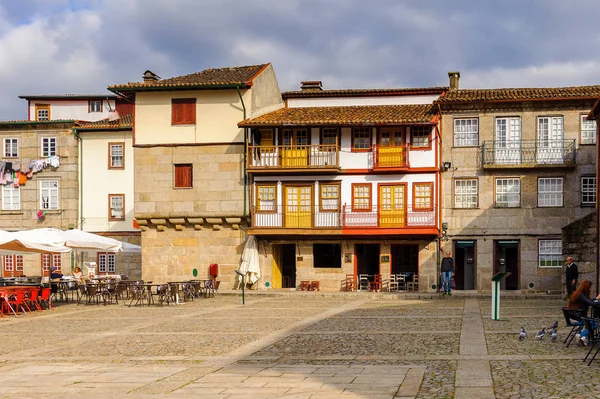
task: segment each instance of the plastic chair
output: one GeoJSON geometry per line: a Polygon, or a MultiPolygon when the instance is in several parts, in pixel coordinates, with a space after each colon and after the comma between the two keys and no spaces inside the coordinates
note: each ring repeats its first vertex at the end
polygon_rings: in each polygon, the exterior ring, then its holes
{"type": "Polygon", "coordinates": [[[41,306],[43,309],[44,303],[48,309],[54,310],[54,309],[51,303],[51,288],[42,288],[39,299],[38,300],[41,306]]]}
{"type": "Polygon", "coordinates": [[[21,313],[25,313],[28,317],[28,312],[32,310],[27,306],[24,300],[25,296],[25,291],[17,291],[13,293],[15,294],[10,295],[6,301],[5,299],[4,305],[7,305],[13,308],[18,315],[20,309],[21,309],[21,313]]]}
{"type": "Polygon", "coordinates": [[[40,313],[42,311],[38,299],[39,293],[39,289],[35,288],[37,289],[32,289],[28,292],[26,292],[24,299],[25,302],[31,310],[35,307],[40,313]]]}

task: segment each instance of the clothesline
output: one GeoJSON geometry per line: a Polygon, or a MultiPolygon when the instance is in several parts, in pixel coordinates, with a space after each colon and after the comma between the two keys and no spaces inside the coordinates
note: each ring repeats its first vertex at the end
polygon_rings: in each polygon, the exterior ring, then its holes
{"type": "Polygon", "coordinates": [[[56,168],[60,166],[60,160],[59,156],[50,156],[46,158],[34,160],[25,160],[18,162],[12,162],[0,161],[0,185],[14,184],[14,187],[19,187],[19,185],[25,184],[28,178],[32,178],[33,174],[39,172],[48,167],[56,168]]]}

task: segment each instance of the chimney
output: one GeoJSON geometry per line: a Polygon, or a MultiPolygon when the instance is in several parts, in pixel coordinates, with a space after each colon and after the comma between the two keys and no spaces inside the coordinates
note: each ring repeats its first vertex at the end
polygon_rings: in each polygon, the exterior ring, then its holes
{"type": "Polygon", "coordinates": [[[450,82],[449,87],[450,85],[450,90],[455,90],[459,89],[460,72],[456,71],[457,72],[448,72],[449,80],[450,82]]]}
{"type": "Polygon", "coordinates": [[[149,82],[156,81],[160,80],[160,76],[159,76],[151,71],[150,70],[146,70],[143,75],[143,81],[145,82],[149,82]]]}
{"type": "Polygon", "coordinates": [[[301,84],[301,89],[302,91],[315,90],[322,90],[322,82],[320,81],[302,81],[301,84]]]}

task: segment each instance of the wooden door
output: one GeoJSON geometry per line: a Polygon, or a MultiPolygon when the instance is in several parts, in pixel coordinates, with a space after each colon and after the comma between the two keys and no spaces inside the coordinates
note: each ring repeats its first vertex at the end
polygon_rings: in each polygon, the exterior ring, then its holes
{"type": "Polygon", "coordinates": [[[404,227],[406,224],[406,184],[383,184],[379,186],[379,226],[383,228],[393,228],[404,227]]]}
{"type": "Polygon", "coordinates": [[[284,129],[282,133],[282,163],[283,167],[293,168],[298,167],[306,167],[308,164],[308,129],[284,129]]]}
{"type": "Polygon", "coordinates": [[[284,188],[285,192],[285,212],[284,216],[285,222],[285,227],[290,228],[308,228],[312,227],[312,186],[287,186],[284,188]]]}
{"type": "Polygon", "coordinates": [[[404,142],[404,127],[397,127],[395,128],[384,128],[380,130],[378,148],[378,165],[381,167],[397,167],[404,166],[406,162],[404,142]]]}

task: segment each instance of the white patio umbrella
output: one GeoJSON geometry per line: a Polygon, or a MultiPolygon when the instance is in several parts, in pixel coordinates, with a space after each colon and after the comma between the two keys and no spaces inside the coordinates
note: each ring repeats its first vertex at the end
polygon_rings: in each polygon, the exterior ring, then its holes
{"type": "Polygon", "coordinates": [[[246,242],[242,256],[242,259],[239,271],[246,274],[246,280],[249,284],[253,284],[257,282],[261,277],[259,261],[258,248],[257,241],[255,236],[250,236],[246,242]]]}
{"type": "Polygon", "coordinates": [[[114,239],[83,231],[76,229],[62,231],[61,232],[65,239],[65,245],[71,248],[81,250],[85,249],[106,251],[107,252],[119,252],[122,246],[120,241],[114,239]]]}
{"type": "Polygon", "coordinates": [[[33,230],[12,232],[8,232],[9,235],[13,237],[13,241],[6,242],[0,245],[0,249],[19,252],[70,252],[71,248],[66,247],[64,239],[60,233],[60,230],[54,229],[35,229],[33,230]]]}

